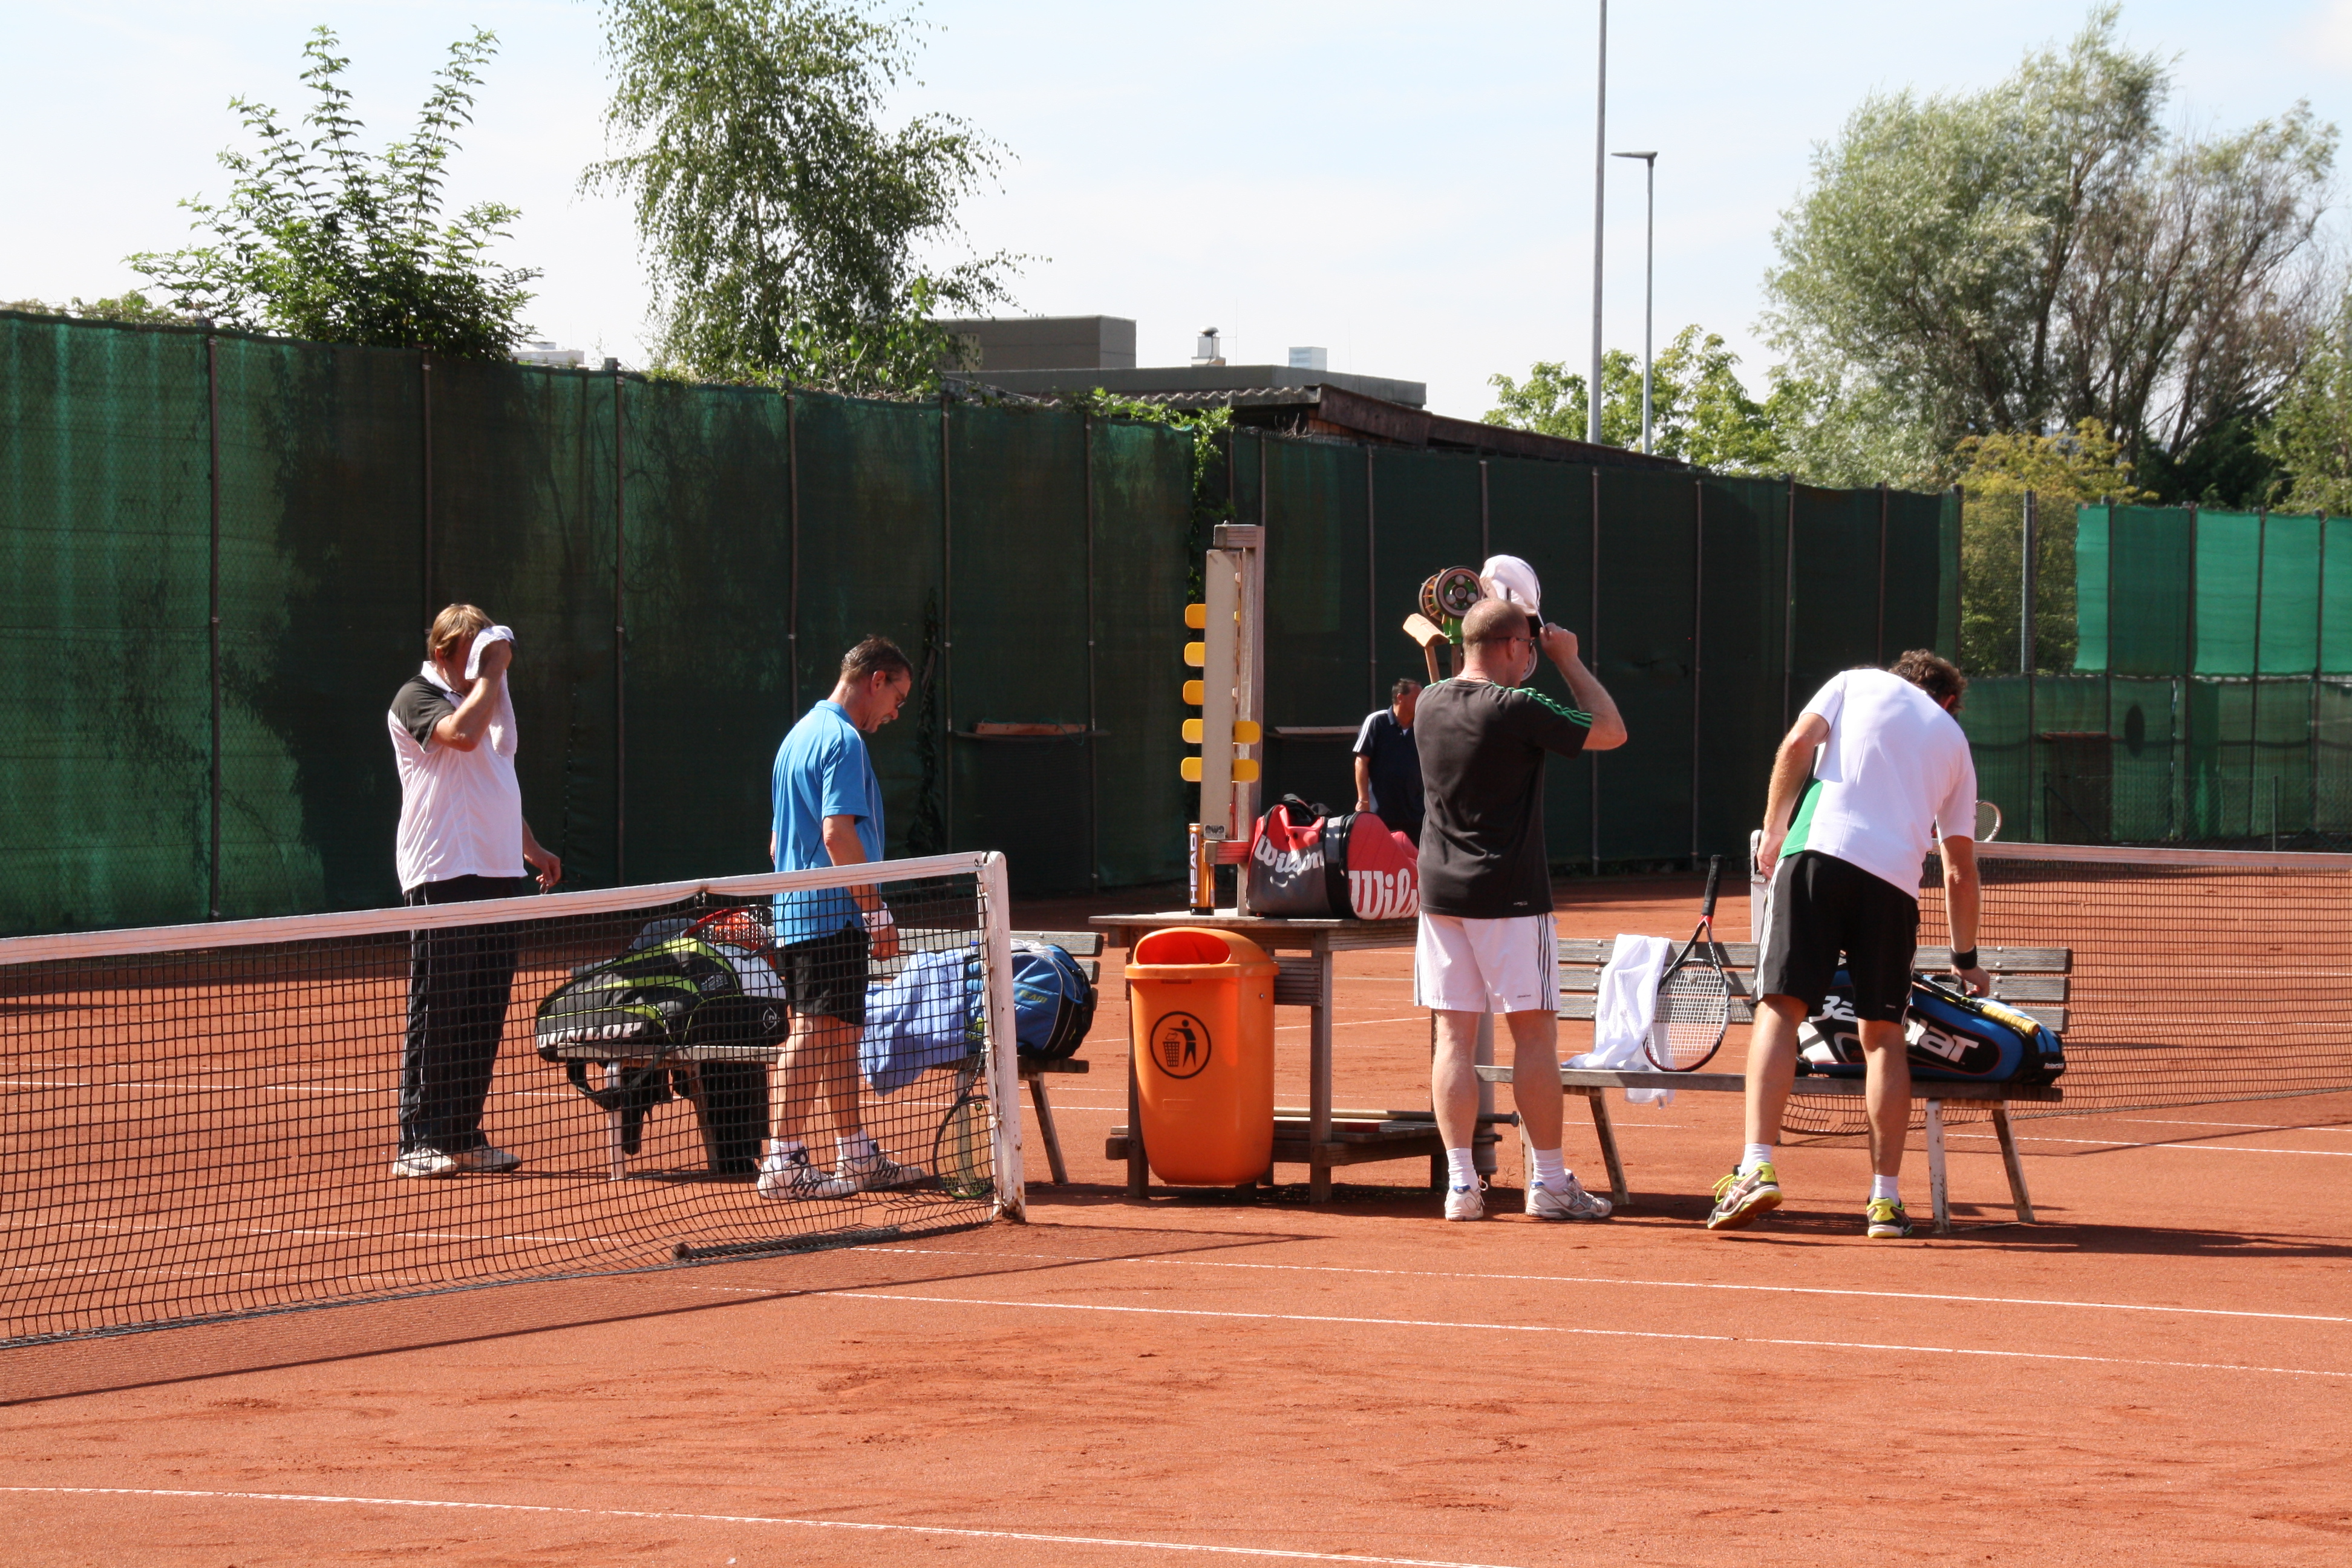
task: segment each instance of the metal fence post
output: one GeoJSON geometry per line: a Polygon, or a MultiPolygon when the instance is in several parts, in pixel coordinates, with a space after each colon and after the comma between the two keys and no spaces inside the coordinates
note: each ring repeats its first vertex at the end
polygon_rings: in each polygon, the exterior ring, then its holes
{"type": "Polygon", "coordinates": [[[2025,728],[2022,749],[2025,763],[2027,818],[2023,836],[2026,841],[2034,843],[2036,809],[2046,783],[2038,770],[2035,742],[2036,709],[2038,545],[2038,497],[2030,489],[2024,493],[2021,525],[2021,563],[2020,633],[2020,664],[2025,685],[2025,728]]]}
{"type": "Polygon", "coordinates": [[[1874,662],[1883,667],[1885,663],[1885,653],[1886,574],[1888,546],[1889,491],[1887,484],[1882,480],[1877,487],[1879,504],[1875,636],[1874,662]]]}
{"type": "MultiPolygon", "coordinates": [[[[1591,469],[1590,595],[1590,629],[1586,642],[1586,668],[1599,679],[1598,631],[1601,603],[1601,471],[1597,464],[1591,469]]],[[[1588,756],[1590,818],[1590,857],[1593,872],[1598,875],[1601,864],[1601,779],[1598,752],[1588,756]]]]}
{"type": "MultiPolygon", "coordinates": [[[[2257,507],[2257,557],[2254,599],[2252,646],[2251,658],[2248,759],[2249,804],[2248,808],[2248,837],[2253,837],[2254,782],[2263,750],[2260,724],[2260,698],[2262,676],[2262,627],[2266,553],[2267,508],[2257,507]]],[[[2273,791],[2273,837],[2275,840],[2275,787],[2273,791]]]]}
{"type": "Polygon", "coordinates": [[[625,886],[626,755],[625,563],[625,490],[624,380],[616,360],[613,365],[614,426],[614,886],[625,886]]]}
{"type": "Polygon", "coordinates": [[[1375,448],[1368,443],[1364,447],[1367,499],[1366,525],[1368,694],[1368,712],[1381,706],[1378,666],[1379,604],[1377,576],[1377,530],[1375,488],[1375,448]]]}
{"type": "Polygon", "coordinates": [[[801,579],[800,552],[801,523],[798,487],[799,470],[796,426],[796,395],[788,381],[784,390],[786,423],[788,561],[787,647],[788,661],[788,696],[791,716],[795,722],[801,711],[798,700],[800,667],[798,644],[801,579]]]}
{"type": "Polygon", "coordinates": [[[1097,667],[1096,563],[1094,459],[1091,414],[1081,414],[1083,510],[1085,535],[1085,639],[1087,683],[1087,738],[1089,870],[1089,888],[1100,889],[1097,672],[1097,667]]]}
{"type": "Polygon", "coordinates": [[[1692,804],[1691,823],[1691,855],[1694,870],[1700,856],[1701,790],[1703,776],[1700,752],[1704,731],[1702,719],[1705,598],[1704,581],[1704,480],[1694,480],[1694,575],[1693,582],[1691,781],[1692,804]]]}
{"type": "Polygon", "coordinates": [[[222,497],[218,356],[218,337],[209,331],[205,338],[208,410],[209,574],[207,627],[210,700],[210,752],[207,918],[222,919],[222,702],[221,590],[222,497]]]}

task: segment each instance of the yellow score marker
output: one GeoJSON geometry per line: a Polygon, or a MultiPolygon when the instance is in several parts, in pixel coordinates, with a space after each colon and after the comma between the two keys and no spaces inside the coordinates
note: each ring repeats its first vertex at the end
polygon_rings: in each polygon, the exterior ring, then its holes
{"type": "MultiPolygon", "coordinates": [[[[1262,731],[1256,721],[1234,721],[1234,727],[1233,742],[1237,745],[1259,744],[1262,731]]],[[[1202,744],[1203,738],[1203,726],[1202,719],[1187,719],[1182,723],[1182,739],[1188,744],[1202,744]]],[[[1188,689],[1188,700],[1192,697],[1188,689]]]]}
{"type": "MultiPolygon", "coordinates": [[[[1235,759],[1231,763],[1233,783],[1243,784],[1258,782],[1260,776],[1258,762],[1249,759],[1235,759]]],[[[1187,757],[1181,760],[1181,776],[1185,783],[1201,783],[1202,768],[1202,759],[1198,757],[1187,757]]]]}
{"type": "Polygon", "coordinates": [[[1205,682],[1200,679],[1187,680],[1183,685],[1182,699],[1187,705],[1199,706],[1203,704],[1205,698],[1205,682]]]}
{"type": "Polygon", "coordinates": [[[1188,628],[1195,630],[1206,629],[1206,604],[1195,603],[1187,605],[1185,608],[1185,624],[1188,628]]]}
{"type": "Polygon", "coordinates": [[[1192,642],[1185,645],[1183,654],[1185,663],[1192,668],[1201,668],[1205,667],[1206,648],[1204,642],[1192,642]]]}

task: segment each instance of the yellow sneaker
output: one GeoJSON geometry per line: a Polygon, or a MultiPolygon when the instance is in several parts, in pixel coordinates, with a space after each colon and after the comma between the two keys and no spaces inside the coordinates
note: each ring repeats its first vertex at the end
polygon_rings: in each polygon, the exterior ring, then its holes
{"type": "Polygon", "coordinates": [[[1713,1189],[1717,1201],[1706,1223],[1709,1229],[1737,1229],[1749,1226],[1764,1214],[1780,1205],[1781,1196],[1774,1163],[1764,1161],[1744,1175],[1736,1171],[1717,1182],[1713,1189]]]}
{"type": "Polygon", "coordinates": [[[1865,1237],[1872,1239],[1900,1238],[1911,1236],[1914,1228],[1901,1202],[1895,1199],[1873,1199],[1868,1203],[1865,1212],[1865,1237]]]}

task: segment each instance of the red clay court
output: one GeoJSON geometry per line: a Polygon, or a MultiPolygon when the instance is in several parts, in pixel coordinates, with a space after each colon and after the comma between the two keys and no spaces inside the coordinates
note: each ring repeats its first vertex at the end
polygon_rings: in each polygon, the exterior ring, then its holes
{"type": "MultiPolygon", "coordinates": [[[[1101,1135],[1124,1116],[1122,988],[1111,980],[1087,1051],[1095,1073],[1055,1085],[1074,1184],[1046,1187],[1030,1123],[1031,1222],[887,1245],[627,1276],[509,1287],[11,1352],[3,1362],[12,1563],[237,1564],[403,1562],[712,1564],[937,1562],[1104,1565],[1202,1560],[1514,1564],[1924,1562],[2342,1563],[2352,1538],[2341,1438],[2352,1400],[2351,1093],[2020,1123],[2041,1225],[2004,1226],[2000,1163],[1982,1127],[1953,1128],[1952,1189],[1960,1234],[1888,1245],[1858,1236],[1865,1159],[1853,1140],[1790,1141],[1782,1163],[1790,1205],[1752,1232],[1704,1232],[1705,1195],[1738,1142],[1737,1099],[1687,1094],[1669,1108],[1613,1106],[1636,1200],[1608,1225],[1538,1226],[1517,1215],[1517,1142],[1505,1142],[1496,1220],[1444,1226],[1416,1163],[1351,1168],[1328,1207],[1288,1186],[1247,1201],[1222,1192],[1124,1200],[1101,1135]]],[[[1407,953],[1341,959],[1340,1101],[1412,1104],[1426,1093],[1426,1018],[1411,1008],[1407,953]]],[[[1576,884],[1561,908],[1563,935],[1679,929],[1692,903],[1681,879],[1576,884]]],[[[1283,1093],[1298,1093],[1305,1031],[1283,1017],[1283,1093]]],[[[1598,1161],[1573,1099],[1568,1152],[1590,1179],[1598,1161]]],[[[1019,925],[1069,925],[1082,909],[1021,909],[1019,925]]],[[[1916,1137],[1906,1194],[1925,1182],[1916,1137]]]]}

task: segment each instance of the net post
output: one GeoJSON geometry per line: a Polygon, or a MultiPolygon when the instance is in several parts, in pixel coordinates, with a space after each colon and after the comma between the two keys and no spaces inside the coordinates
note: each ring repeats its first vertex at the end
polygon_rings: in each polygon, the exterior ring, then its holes
{"type": "Polygon", "coordinates": [[[992,1164],[998,1217],[1024,1224],[1026,1220],[1021,1140],[1018,1048],[1014,1032],[1006,861],[1003,853],[992,850],[983,857],[979,869],[984,980],[983,988],[992,1110],[992,1164]]]}

